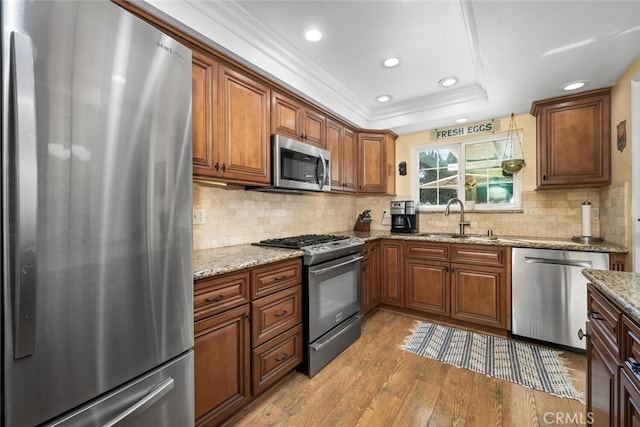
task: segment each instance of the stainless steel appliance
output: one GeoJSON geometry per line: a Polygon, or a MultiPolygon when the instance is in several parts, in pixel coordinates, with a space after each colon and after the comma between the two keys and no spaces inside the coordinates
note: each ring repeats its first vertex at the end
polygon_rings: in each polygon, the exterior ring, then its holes
{"type": "Polygon", "coordinates": [[[579,329],[585,330],[587,318],[587,298],[586,281],[581,272],[583,268],[609,269],[609,253],[569,251],[546,249],[512,248],[512,335],[546,342],[575,349],[584,350],[586,345],[578,336],[579,329]]]}
{"type": "Polygon", "coordinates": [[[415,202],[413,201],[390,201],[391,227],[391,233],[417,233],[419,228],[418,221],[418,215],[416,211],[415,202]]]}
{"type": "Polygon", "coordinates": [[[299,192],[304,191],[327,192],[331,190],[330,167],[330,151],[277,134],[272,136],[272,162],[271,166],[272,182],[270,187],[257,187],[251,189],[262,191],[288,191],[299,192]]]}
{"type": "Polygon", "coordinates": [[[109,1],[2,1],[2,382],[0,424],[6,427],[45,425],[84,426],[193,426],[193,343],[191,187],[191,51],[109,1]]]}
{"type": "Polygon", "coordinates": [[[359,337],[361,333],[360,263],[363,241],[342,236],[324,235],[304,235],[282,239],[273,239],[262,241],[259,245],[302,249],[305,254],[303,260],[303,298],[304,358],[300,368],[311,378],[359,337]]]}

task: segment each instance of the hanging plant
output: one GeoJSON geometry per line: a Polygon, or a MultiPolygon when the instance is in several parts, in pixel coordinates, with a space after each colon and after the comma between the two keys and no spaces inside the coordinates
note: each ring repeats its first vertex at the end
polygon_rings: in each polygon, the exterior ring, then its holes
{"type": "Polygon", "coordinates": [[[517,127],[514,114],[512,112],[507,137],[507,141],[503,158],[501,165],[503,171],[512,174],[520,171],[526,164],[524,157],[524,152],[518,131],[517,132],[517,127]],[[514,139],[517,139],[523,158],[514,158],[513,148],[514,144],[514,139]]]}

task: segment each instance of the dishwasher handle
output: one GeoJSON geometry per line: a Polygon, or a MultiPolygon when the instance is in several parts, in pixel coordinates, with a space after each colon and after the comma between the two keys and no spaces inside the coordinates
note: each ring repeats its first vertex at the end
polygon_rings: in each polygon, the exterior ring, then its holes
{"type": "Polygon", "coordinates": [[[564,266],[579,267],[588,268],[592,268],[592,262],[584,260],[566,260],[549,258],[545,258],[533,257],[525,256],[524,259],[526,264],[548,264],[564,266]]]}

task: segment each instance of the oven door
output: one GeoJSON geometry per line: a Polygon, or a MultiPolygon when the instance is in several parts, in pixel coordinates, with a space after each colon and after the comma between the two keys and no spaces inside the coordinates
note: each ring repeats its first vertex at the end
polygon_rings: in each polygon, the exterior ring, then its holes
{"type": "Polygon", "coordinates": [[[360,311],[360,262],[362,258],[359,253],[308,267],[308,323],[309,343],[313,342],[334,327],[360,311]]]}

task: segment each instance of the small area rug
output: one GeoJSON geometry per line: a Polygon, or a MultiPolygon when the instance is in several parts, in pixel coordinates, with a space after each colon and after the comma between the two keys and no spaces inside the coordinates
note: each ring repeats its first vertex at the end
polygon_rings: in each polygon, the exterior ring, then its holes
{"type": "Polygon", "coordinates": [[[485,374],[485,375],[519,384],[525,387],[543,391],[556,396],[574,399],[584,402],[583,397],[573,386],[565,359],[561,357],[558,351],[521,342],[425,322],[418,321],[411,335],[407,337],[401,349],[448,364],[485,374]]]}

